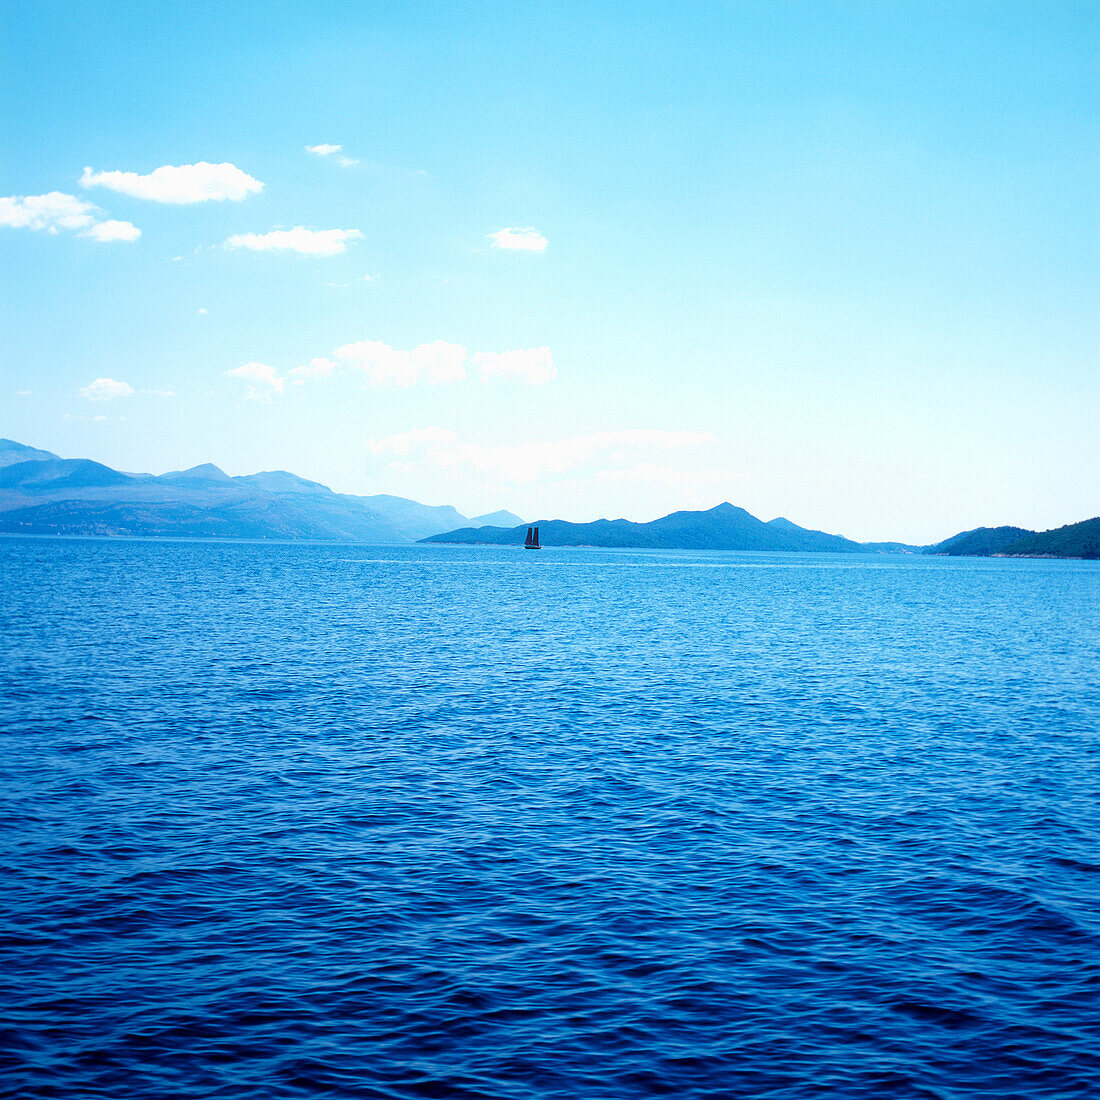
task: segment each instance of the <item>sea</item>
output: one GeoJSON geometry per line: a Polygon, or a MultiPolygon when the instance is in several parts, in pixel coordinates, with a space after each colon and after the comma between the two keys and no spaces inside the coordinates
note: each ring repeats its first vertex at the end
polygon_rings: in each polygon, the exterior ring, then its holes
{"type": "Polygon", "coordinates": [[[0,1097],[132,1100],[326,1098],[531,1100],[893,1098],[1087,1098],[1100,1092],[1100,562],[902,556],[306,544],[5,537],[0,546],[0,1097]]]}

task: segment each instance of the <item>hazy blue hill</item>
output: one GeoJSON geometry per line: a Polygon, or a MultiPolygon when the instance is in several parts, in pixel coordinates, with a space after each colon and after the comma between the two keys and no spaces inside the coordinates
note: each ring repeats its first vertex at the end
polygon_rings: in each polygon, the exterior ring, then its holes
{"type": "MultiPolygon", "coordinates": [[[[540,526],[540,540],[545,545],[634,546],[640,543],[630,541],[629,530],[642,526],[623,520],[601,520],[586,524],[558,521],[536,521],[540,526]]],[[[502,545],[523,545],[528,527],[527,523],[514,527],[466,527],[420,539],[424,543],[502,545]]]]}
{"type": "Polygon", "coordinates": [[[275,497],[287,518],[294,517],[300,529],[319,532],[295,537],[320,538],[373,543],[403,544],[415,541],[408,532],[357,500],[333,493],[329,496],[302,494],[282,494],[275,497]]]}
{"type": "Polygon", "coordinates": [[[124,485],[131,483],[134,479],[105,465],[89,460],[46,459],[22,462],[0,468],[0,489],[14,489],[26,493],[54,493],[58,491],[124,485]]]}
{"type": "Polygon", "coordinates": [[[60,460],[60,456],[50,452],[29,447],[12,440],[0,438],[0,467],[28,461],[37,461],[60,460]]]}
{"type": "Polygon", "coordinates": [[[995,528],[982,527],[961,533],[928,548],[925,552],[931,554],[957,556],[989,556],[1000,553],[1021,538],[1036,533],[1017,527],[1004,526],[995,528]]]}
{"type": "Polygon", "coordinates": [[[801,549],[815,549],[822,552],[836,552],[840,553],[863,552],[866,548],[861,544],[841,536],[824,532],[814,529],[807,529],[781,517],[768,522],[768,527],[785,533],[798,541],[801,549]]]}
{"type": "Polygon", "coordinates": [[[465,517],[449,506],[428,506],[394,496],[361,497],[336,493],[327,487],[283,470],[232,477],[211,462],[161,475],[127,474],[86,459],[68,460],[4,439],[0,451],[9,461],[0,463],[0,531],[38,534],[192,536],[329,540],[400,544],[465,523],[465,517]]]}
{"type": "MultiPolygon", "coordinates": [[[[605,519],[581,524],[558,520],[538,522],[541,543],[548,546],[594,546],[616,548],[830,551],[835,552],[861,552],[861,545],[837,536],[804,529],[787,521],[774,525],[765,523],[741,508],[724,503],[707,511],[679,511],[648,523],[605,519]]],[[[509,528],[495,527],[465,528],[420,540],[426,542],[522,545],[526,532],[526,524],[509,528]]]]}
{"type": "Polygon", "coordinates": [[[169,472],[159,476],[158,481],[180,485],[196,485],[203,487],[213,484],[233,486],[236,480],[212,463],[204,463],[186,470],[169,472]]]}
{"type": "Polygon", "coordinates": [[[928,548],[924,546],[894,542],[870,542],[860,544],[865,551],[879,553],[914,554],[924,553],[928,548]]]}
{"type": "Polygon", "coordinates": [[[1031,533],[1019,539],[1000,552],[1006,556],[1048,557],[1094,559],[1100,558],[1100,516],[1077,523],[1040,533],[1031,533]]]}
{"type": "Polygon", "coordinates": [[[238,476],[232,479],[236,483],[263,491],[277,493],[301,493],[311,495],[336,496],[336,494],[328,487],[286,471],[278,470],[238,476]]]}
{"type": "Polygon", "coordinates": [[[806,529],[781,516],[770,521],[765,525],[773,530],[782,532],[798,540],[803,548],[808,549],[811,541],[815,548],[823,552],[863,552],[867,550],[866,546],[840,536],[812,529],[806,529]]]}
{"type": "Polygon", "coordinates": [[[150,501],[63,500],[0,512],[0,530],[6,533],[114,536],[259,538],[278,537],[267,522],[223,514],[221,510],[178,501],[150,501]]]}
{"type": "Polygon", "coordinates": [[[521,517],[507,510],[500,510],[495,512],[469,518],[466,522],[472,527],[489,526],[507,528],[526,523],[521,517]]]}
{"type": "MultiPolygon", "coordinates": [[[[282,469],[232,477],[211,462],[161,475],[125,473],[88,459],[67,459],[6,439],[0,439],[0,533],[159,536],[291,539],[399,544],[411,541],[522,546],[528,525],[513,513],[503,510],[469,520],[451,506],[432,506],[390,495],[359,496],[341,493],[282,469]]],[[[996,555],[1094,558],[1100,556],[1100,517],[1040,534],[1013,527],[977,528],[925,549],[894,543],[860,544],[837,535],[804,528],[781,516],[766,523],[728,502],[706,511],[678,511],[647,523],[602,519],[587,524],[555,520],[538,521],[543,545],[621,548],[827,552],[921,552],[951,555],[996,555]]]]}
{"type": "Polygon", "coordinates": [[[418,540],[468,523],[468,519],[451,506],[429,506],[404,498],[382,494],[370,496],[347,496],[347,499],[357,501],[374,511],[383,520],[405,533],[409,539],[418,540]]]}
{"type": "Polygon", "coordinates": [[[312,504],[309,497],[266,493],[233,487],[204,492],[186,488],[173,490],[163,485],[139,482],[127,487],[59,493],[60,499],[46,499],[25,490],[20,495],[0,493],[0,531],[36,534],[111,534],[147,536],[176,536],[213,535],[237,538],[313,539],[399,544],[412,540],[366,508],[333,496],[331,502],[312,504]]]}

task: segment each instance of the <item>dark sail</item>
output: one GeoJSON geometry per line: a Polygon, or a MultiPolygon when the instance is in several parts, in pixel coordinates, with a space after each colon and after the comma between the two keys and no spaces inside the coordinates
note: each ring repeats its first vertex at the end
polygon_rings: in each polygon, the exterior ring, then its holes
{"type": "Polygon", "coordinates": [[[524,544],[524,549],[540,549],[539,542],[538,527],[532,527],[528,526],[526,540],[524,544]]]}

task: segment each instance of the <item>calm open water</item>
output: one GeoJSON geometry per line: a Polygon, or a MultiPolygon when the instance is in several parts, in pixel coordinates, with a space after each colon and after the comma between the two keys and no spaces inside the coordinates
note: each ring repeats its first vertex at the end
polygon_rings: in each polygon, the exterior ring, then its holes
{"type": "Polygon", "coordinates": [[[0,870],[0,1096],[9,1097],[199,1098],[409,1097],[580,1100],[665,1096],[680,1098],[1089,1097],[1100,1093],[1100,563],[806,555],[425,548],[0,538],[0,870]]]}

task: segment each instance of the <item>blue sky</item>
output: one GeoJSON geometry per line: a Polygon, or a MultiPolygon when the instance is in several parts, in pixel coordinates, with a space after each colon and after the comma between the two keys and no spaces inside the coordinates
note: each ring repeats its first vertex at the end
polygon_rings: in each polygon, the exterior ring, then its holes
{"type": "Polygon", "coordinates": [[[153,473],[212,460],[234,474],[283,467],[349,492],[390,492],[475,513],[506,506],[528,518],[649,517],[730,500],[767,519],[777,515],[858,538],[928,541],[974,525],[1060,526],[1100,512],[1097,123],[1100,10],[1092,3],[370,4],[4,2],[0,200],[0,436],[153,473]]]}

